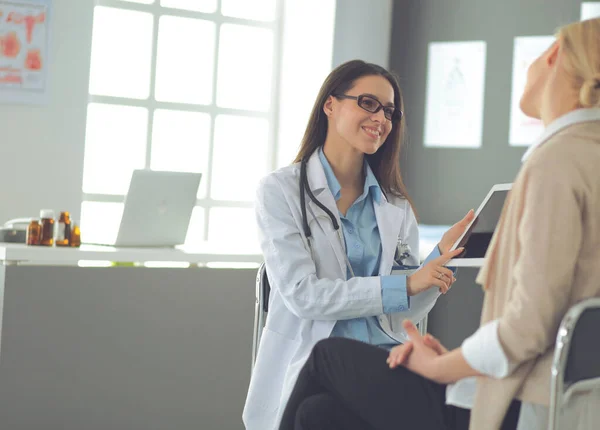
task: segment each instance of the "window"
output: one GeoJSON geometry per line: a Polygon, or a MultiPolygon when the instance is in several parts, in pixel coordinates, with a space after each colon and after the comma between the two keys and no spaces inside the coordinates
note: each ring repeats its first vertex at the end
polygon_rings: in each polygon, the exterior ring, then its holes
{"type": "Polygon", "coordinates": [[[239,243],[245,250],[258,252],[254,216],[252,207],[257,181],[276,166],[275,148],[280,72],[282,0],[97,0],[94,12],[83,180],[82,227],[89,242],[116,235],[132,171],[140,168],[204,173],[185,244],[193,246],[205,242],[219,244],[218,249],[227,251],[225,244],[232,244],[229,252],[240,253],[239,243]]]}
{"type": "Polygon", "coordinates": [[[277,139],[275,163],[277,167],[289,165],[297,153],[315,100],[323,82],[331,70],[332,64],[336,7],[337,0],[288,0],[284,2],[283,20],[282,51],[279,96],[277,139]]]}

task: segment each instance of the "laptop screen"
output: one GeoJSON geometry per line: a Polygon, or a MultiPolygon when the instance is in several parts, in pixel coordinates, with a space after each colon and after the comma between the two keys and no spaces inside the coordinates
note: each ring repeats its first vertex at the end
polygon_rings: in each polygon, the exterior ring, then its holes
{"type": "Polygon", "coordinates": [[[505,200],[509,190],[498,190],[493,192],[489,199],[481,210],[460,242],[457,247],[464,247],[465,251],[458,258],[484,258],[494,232],[500,218],[505,200]]]}

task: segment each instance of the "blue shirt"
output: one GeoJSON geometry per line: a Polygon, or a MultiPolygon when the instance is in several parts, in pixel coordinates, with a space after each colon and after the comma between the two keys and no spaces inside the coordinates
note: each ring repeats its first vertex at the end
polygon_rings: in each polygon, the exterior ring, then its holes
{"type": "MultiPolygon", "coordinates": [[[[345,216],[340,213],[341,225],[345,242],[347,256],[355,276],[360,277],[377,276],[382,254],[381,241],[373,204],[381,204],[382,191],[369,165],[365,159],[364,166],[366,175],[363,192],[349,208],[345,216]]],[[[380,326],[376,316],[337,321],[330,336],[350,338],[386,348],[391,348],[399,343],[387,335],[380,326]]],[[[392,313],[409,310],[409,300],[406,287],[406,276],[390,276],[381,276],[383,313],[392,313]]],[[[334,173],[321,148],[318,153],[324,169],[329,188],[337,202],[341,196],[341,187],[334,173]]],[[[347,268],[347,277],[352,278],[351,271],[347,268]]]]}

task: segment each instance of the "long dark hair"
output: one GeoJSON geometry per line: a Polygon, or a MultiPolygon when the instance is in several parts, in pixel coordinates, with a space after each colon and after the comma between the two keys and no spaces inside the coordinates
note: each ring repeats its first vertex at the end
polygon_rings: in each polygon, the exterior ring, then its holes
{"type": "MultiPolygon", "coordinates": [[[[325,143],[328,127],[328,120],[322,108],[330,95],[337,94],[344,94],[353,87],[356,80],[362,77],[375,75],[385,77],[394,89],[394,106],[403,111],[404,109],[402,96],[397,77],[380,66],[360,60],[352,60],[337,67],[328,75],[319,92],[311,113],[301,144],[299,151],[295,158],[294,162],[299,162],[303,159],[307,159],[314,151],[325,143]]],[[[384,193],[401,197],[407,199],[414,211],[414,205],[408,194],[400,173],[400,152],[404,134],[404,119],[402,118],[399,122],[395,122],[389,135],[381,147],[373,155],[367,154],[365,156],[380,186],[384,193]]]]}

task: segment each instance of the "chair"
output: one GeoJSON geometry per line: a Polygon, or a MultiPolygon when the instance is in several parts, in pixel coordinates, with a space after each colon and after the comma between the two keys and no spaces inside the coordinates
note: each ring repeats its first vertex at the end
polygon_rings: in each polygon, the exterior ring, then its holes
{"type": "Polygon", "coordinates": [[[266,271],[265,263],[263,262],[258,269],[256,279],[256,295],[253,338],[252,353],[252,367],[254,366],[262,333],[263,328],[265,324],[266,317],[268,310],[270,287],[266,271]]]}
{"type": "MultiPolygon", "coordinates": [[[[258,269],[256,279],[256,292],[255,311],[253,335],[252,356],[252,367],[254,366],[263,329],[265,324],[268,308],[270,289],[265,263],[263,262],[258,269]]],[[[427,316],[416,325],[422,335],[427,334],[427,316]]]]}
{"type": "Polygon", "coordinates": [[[562,321],[558,332],[551,374],[551,396],[549,408],[549,423],[548,430],[558,430],[561,410],[573,394],[590,390],[600,387],[600,342],[598,342],[598,329],[600,325],[600,298],[591,298],[574,305],[567,313],[562,321]]]}

